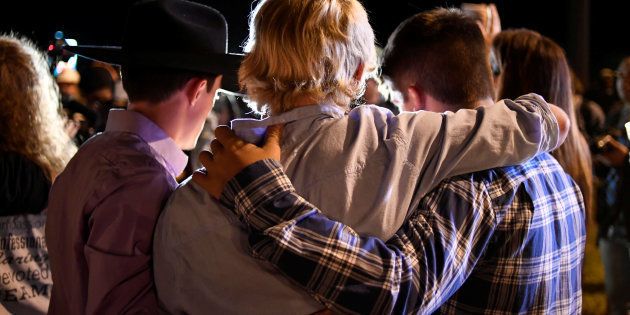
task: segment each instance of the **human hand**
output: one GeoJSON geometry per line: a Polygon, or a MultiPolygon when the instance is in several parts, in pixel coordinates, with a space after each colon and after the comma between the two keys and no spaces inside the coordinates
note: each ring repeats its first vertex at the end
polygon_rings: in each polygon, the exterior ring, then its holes
{"type": "Polygon", "coordinates": [[[603,152],[600,155],[605,163],[613,167],[620,167],[627,163],[630,150],[625,146],[617,141],[610,135],[607,135],[597,140],[597,148],[603,152]]]}
{"type": "Polygon", "coordinates": [[[246,142],[235,135],[233,131],[226,126],[220,126],[214,130],[216,138],[210,144],[212,152],[204,151],[199,155],[199,160],[205,169],[198,170],[193,175],[193,180],[211,195],[216,198],[219,199],[223,191],[225,184],[243,169],[252,164],[261,160],[270,159],[280,160],[280,142],[283,126],[277,125],[267,128],[265,144],[261,147],[246,142]]]}

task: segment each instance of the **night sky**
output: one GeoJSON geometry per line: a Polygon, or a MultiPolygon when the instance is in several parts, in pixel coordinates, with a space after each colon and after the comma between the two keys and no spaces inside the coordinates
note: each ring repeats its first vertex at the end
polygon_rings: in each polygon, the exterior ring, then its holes
{"type": "MultiPolygon", "coordinates": [[[[98,44],[115,45],[120,43],[127,7],[134,1],[98,1],[47,1],[43,3],[36,1],[12,1],[12,9],[7,9],[7,2],[3,2],[4,8],[0,9],[0,32],[16,31],[34,40],[43,48],[51,42],[55,31],[63,30],[67,37],[77,39],[80,44],[98,44]]],[[[526,27],[540,32],[555,40],[566,49],[571,63],[576,52],[567,47],[576,36],[588,36],[574,31],[575,25],[584,22],[572,12],[572,0],[502,0],[496,2],[501,18],[503,28],[526,27]]],[[[622,56],[630,54],[630,35],[627,16],[630,11],[630,1],[599,1],[590,2],[590,13],[587,17],[590,21],[590,72],[595,73],[600,68],[605,66],[615,68],[622,56]]],[[[384,44],[392,31],[402,20],[420,11],[440,6],[458,6],[462,1],[386,0],[362,0],[368,11],[379,43],[384,44]]],[[[252,5],[252,0],[197,0],[214,7],[223,13],[228,21],[230,39],[229,46],[232,53],[241,51],[240,47],[247,34],[247,17],[252,5]]],[[[168,45],[169,39],[164,37],[164,45],[168,45]]]]}

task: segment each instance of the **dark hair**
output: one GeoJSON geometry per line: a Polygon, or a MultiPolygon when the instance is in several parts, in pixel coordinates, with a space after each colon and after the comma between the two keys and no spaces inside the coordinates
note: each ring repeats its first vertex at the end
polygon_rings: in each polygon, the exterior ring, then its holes
{"type": "Polygon", "coordinates": [[[440,8],[418,14],[402,22],[390,37],[384,53],[383,73],[391,78],[400,90],[407,85],[418,84],[434,98],[448,105],[459,108],[471,108],[480,99],[494,96],[494,90],[489,61],[488,47],[478,26],[474,20],[464,14],[458,9],[448,9],[440,8]]]}
{"type": "Polygon", "coordinates": [[[536,93],[544,97],[547,101],[560,107],[569,115],[571,126],[567,138],[561,146],[552,153],[567,173],[573,177],[583,194],[588,217],[593,207],[593,191],[591,157],[588,144],[579,130],[572,96],[570,69],[563,49],[551,39],[531,30],[523,29],[502,31],[494,39],[493,44],[503,65],[500,87],[498,94],[500,98],[514,98],[527,93],[536,93]]]}
{"type": "Polygon", "coordinates": [[[208,80],[207,90],[210,91],[216,75],[206,73],[182,70],[133,66],[121,66],[122,78],[123,86],[131,102],[136,101],[147,101],[155,103],[161,102],[167,99],[177,91],[183,88],[188,81],[194,78],[199,78],[208,80]]]}
{"type": "Polygon", "coordinates": [[[81,74],[81,79],[79,83],[79,87],[82,92],[86,95],[88,95],[105,88],[113,90],[114,86],[114,81],[109,71],[104,68],[100,67],[93,67],[86,68],[81,74]]]}
{"type": "Polygon", "coordinates": [[[498,92],[499,98],[508,98],[512,99],[525,94],[533,92],[539,94],[547,100],[567,110],[572,97],[570,71],[563,49],[550,39],[536,32],[525,29],[517,29],[500,32],[494,39],[493,45],[503,67],[501,84],[498,92]]]}

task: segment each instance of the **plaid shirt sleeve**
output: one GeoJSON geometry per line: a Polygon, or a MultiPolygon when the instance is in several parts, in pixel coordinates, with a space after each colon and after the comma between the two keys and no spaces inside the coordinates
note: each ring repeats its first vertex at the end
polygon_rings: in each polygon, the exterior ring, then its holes
{"type": "MultiPolygon", "coordinates": [[[[378,314],[429,313],[435,311],[462,285],[486,247],[496,226],[491,199],[484,185],[469,181],[466,187],[456,187],[448,184],[442,185],[432,192],[434,199],[422,204],[404,227],[387,242],[374,237],[359,236],[352,228],[327,218],[315,207],[299,196],[277,162],[270,160],[264,160],[250,166],[229,182],[220,201],[231,210],[251,229],[250,242],[254,256],[269,261],[288,277],[298,283],[329,308],[345,313],[378,314]]],[[[454,181],[454,185],[467,181],[454,181]]]]}

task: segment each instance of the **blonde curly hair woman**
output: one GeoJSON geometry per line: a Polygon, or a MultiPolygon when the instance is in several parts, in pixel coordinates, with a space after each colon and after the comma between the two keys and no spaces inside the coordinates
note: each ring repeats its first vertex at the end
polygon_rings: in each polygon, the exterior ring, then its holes
{"type": "Polygon", "coordinates": [[[45,314],[48,308],[52,280],[48,262],[48,254],[44,237],[44,227],[46,220],[45,209],[51,184],[57,174],[61,172],[76,150],[65,130],[63,118],[60,114],[60,105],[57,88],[50,73],[44,56],[30,41],[11,35],[0,35],[0,257],[6,257],[5,263],[0,264],[0,273],[12,275],[11,280],[0,283],[0,290],[7,293],[0,309],[0,313],[7,312],[19,314],[45,314]]]}
{"type": "Polygon", "coordinates": [[[57,88],[49,72],[45,57],[30,41],[9,35],[0,36],[0,101],[0,150],[6,152],[13,152],[21,154],[39,165],[45,172],[48,178],[52,180],[64,167],[77,149],[70,144],[70,140],[64,129],[64,122],[60,112],[60,103],[57,88]]]}

